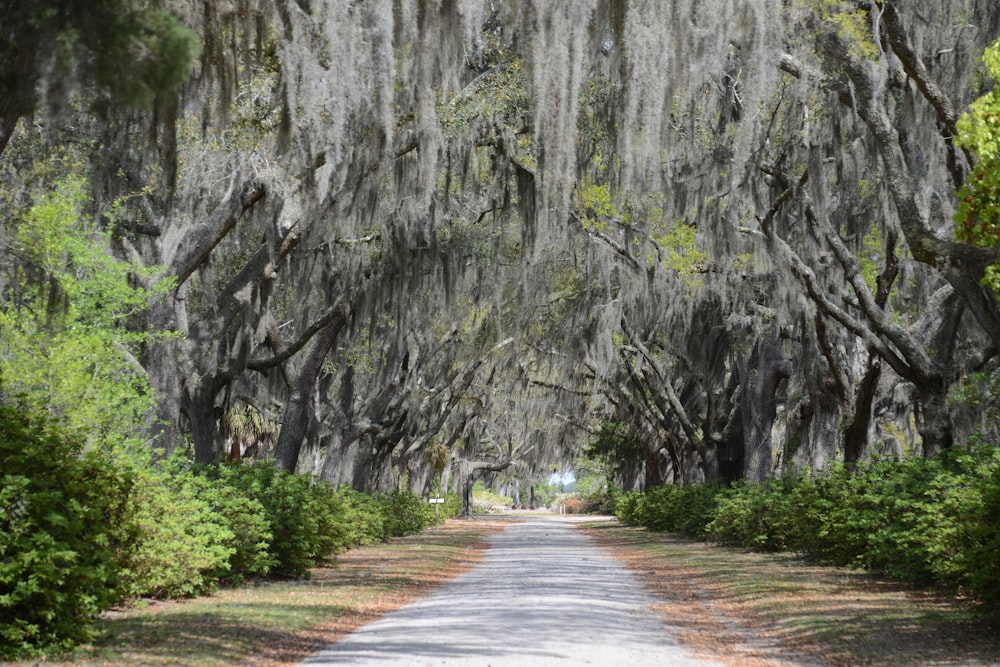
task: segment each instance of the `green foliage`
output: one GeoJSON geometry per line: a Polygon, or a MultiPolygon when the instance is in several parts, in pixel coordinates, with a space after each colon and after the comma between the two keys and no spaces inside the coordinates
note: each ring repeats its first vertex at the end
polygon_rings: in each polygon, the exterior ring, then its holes
{"type": "Polygon", "coordinates": [[[345,540],[348,545],[370,545],[384,542],[388,537],[382,510],[383,506],[375,496],[357,490],[349,486],[344,486],[337,491],[343,500],[344,508],[345,540]]]}
{"type": "Polygon", "coordinates": [[[8,392],[21,396],[25,402],[62,419],[67,430],[75,437],[119,445],[133,437],[152,400],[143,376],[132,353],[156,334],[131,332],[127,327],[128,320],[145,309],[156,294],[169,288],[159,284],[152,293],[135,286],[134,276],[149,277],[107,254],[110,239],[83,213],[87,202],[85,181],[73,175],[58,180],[53,191],[42,194],[13,229],[8,280],[17,287],[7,293],[8,300],[0,306],[0,375],[8,392]]]}
{"type": "Polygon", "coordinates": [[[795,551],[825,563],[867,568],[916,585],[944,586],[965,592],[983,601],[983,609],[992,614],[1000,613],[1000,449],[984,446],[967,451],[955,450],[938,459],[883,460],[861,465],[853,472],[839,465],[823,475],[793,475],[759,484],[741,483],[728,488],[666,486],[620,497],[615,512],[624,523],[699,537],[706,536],[718,542],[765,551],[795,551]]]}
{"type": "Polygon", "coordinates": [[[84,3],[68,0],[50,0],[42,5],[21,2],[5,6],[3,38],[0,42],[0,62],[5,62],[4,95],[0,96],[0,115],[8,118],[29,114],[36,104],[38,80],[44,80],[50,96],[57,98],[73,88],[73,82],[95,85],[115,96],[115,102],[144,107],[173,94],[188,77],[200,50],[199,38],[173,14],[160,5],[129,0],[94,0],[84,3]]]}
{"type": "Polygon", "coordinates": [[[871,30],[871,19],[867,8],[861,7],[859,3],[846,0],[799,0],[804,4],[812,9],[824,23],[835,26],[840,37],[848,47],[853,56],[866,59],[876,59],[879,55],[879,48],[872,39],[871,30]]]}
{"type": "Polygon", "coordinates": [[[870,293],[875,294],[877,290],[877,278],[881,271],[884,258],[883,237],[882,230],[877,226],[873,226],[863,239],[859,260],[862,275],[870,293]]]}
{"type": "Polygon", "coordinates": [[[208,503],[215,517],[222,520],[222,525],[233,536],[226,541],[224,533],[220,532],[220,545],[229,552],[228,561],[222,566],[210,571],[211,576],[217,578],[221,583],[233,585],[241,583],[248,578],[257,578],[267,576],[277,560],[270,552],[269,546],[273,538],[262,503],[255,498],[247,496],[242,489],[234,484],[228,475],[222,475],[218,483],[213,483],[210,477],[198,477],[200,488],[199,496],[208,503]]]}
{"type": "Polygon", "coordinates": [[[787,512],[777,511],[774,505],[783,498],[781,489],[790,486],[793,482],[787,480],[770,480],[764,484],[740,483],[723,493],[719,499],[714,515],[705,527],[705,531],[714,540],[767,551],[780,551],[788,548],[788,534],[784,523],[787,512]]]}
{"type": "Polygon", "coordinates": [[[625,471],[632,462],[643,459],[644,451],[642,442],[632,426],[628,423],[607,420],[601,423],[596,439],[588,445],[584,453],[587,458],[599,461],[607,468],[612,475],[618,475],[625,471]]]}
{"type": "Polygon", "coordinates": [[[237,552],[233,546],[236,536],[223,516],[216,513],[206,496],[210,494],[206,486],[178,457],[159,466],[136,464],[133,471],[137,485],[128,500],[128,513],[137,530],[136,538],[123,549],[120,557],[125,593],[131,597],[150,597],[169,598],[188,597],[212,591],[228,568],[229,559],[237,552]]]}
{"type": "Polygon", "coordinates": [[[521,61],[499,43],[487,43],[484,50],[486,58],[491,62],[491,66],[459,93],[452,96],[442,96],[438,102],[438,115],[445,130],[451,134],[469,130],[481,125],[491,123],[518,129],[524,124],[529,101],[526,82],[521,61]]]}
{"type": "Polygon", "coordinates": [[[615,515],[625,523],[644,526],[652,530],[675,532],[699,538],[704,536],[706,526],[714,515],[719,491],[714,486],[694,485],[683,486],[675,485],[665,485],[651,489],[643,493],[634,492],[619,497],[614,507],[615,515]]]}
{"type": "Polygon", "coordinates": [[[60,433],[52,426],[9,407],[0,407],[0,608],[0,658],[11,658],[67,648],[92,636],[95,616],[119,599],[115,554],[118,540],[124,535],[121,519],[123,512],[121,500],[128,492],[129,482],[116,467],[94,453],[83,453],[79,444],[60,433]]]}
{"type": "Polygon", "coordinates": [[[695,227],[682,222],[678,222],[667,227],[663,222],[657,225],[658,231],[654,231],[652,238],[656,244],[660,255],[659,260],[664,268],[681,276],[687,288],[695,288],[701,286],[703,282],[700,277],[708,262],[708,255],[698,247],[696,231],[695,227]]]}
{"type": "Polygon", "coordinates": [[[463,505],[461,496],[457,493],[453,492],[449,492],[443,495],[445,502],[441,504],[436,516],[439,521],[444,521],[450,518],[455,517],[461,514],[463,510],[463,505]]]}
{"type": "MultiPolygon", "coordinates": [[[[1000,89],[994,87],[991,91],[974,101],[967,112],[962,114],[957,124],[956,144],[974,153],[978,160],[965,182],[958,192],[958,205],[954,216],[956,236],[961,240],[987,248],[996,248],[1000,242],[1000,89]]],[[[1000,39],[986,49],[983,58],[989,76],[996,81],[1000,81],[1000,39]]],[[[1000,268],[995,264],[988,268],[983,282],[1000,294],[1000,268]]]]}
{"type": "Polygon", "coordinates": [[[261,503],[272,538],[268,550],[273,561],[272,574],[285,577],[305,576],[316,563],[336,550],[347,547],[349,530],[340,520],[344,512],[343,502],[331,485],[325,482],[313,483],[309,478],[280,471],[270,465],[240,466],[229,467],[225,472],[227,482],[261,503]]]}
{"type": "Polygon", "coordinates": [[[574,207],[586,228],[604,231],[608,226],[610,222],[620,220],[619,208],[612,194],[610,186],[597,184],[589,181],[585,181],[577,185],[574,191],[574,207]]]}
{"type": "Polygon", "coordinates": [[[383,520],[387,536],[403,536],[416,533],[435,523],[435,513],[433,508],[420,497],[407,491],[395,491],[381,499],[383,520]]]}

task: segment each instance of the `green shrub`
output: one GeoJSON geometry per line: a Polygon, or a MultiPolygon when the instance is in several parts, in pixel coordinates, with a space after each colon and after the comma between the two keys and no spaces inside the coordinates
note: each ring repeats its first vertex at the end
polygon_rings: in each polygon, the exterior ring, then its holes
{"type": "Polygon", "coordinates": [[[675,529],[685,535],[696,538],[703,538],[707,531],[707,525],[714,518],[718,502],[719,488],[711,485],[697,485],[693,484],[683,487],[677,503],[677,510],[678,516],[675,529]]]}
{"type": "Polygon", "coordinates": [[[68,440],[48,424],[8,407],[0,407],[0,658],[12,658],[68,648],[92,637],[94,617],[120,598],[115,553],[117,542],[126,532],[122,522],[123,502],[129,487],[128,478],[106,460],[93,453],[82,453],[79,445],[68,440]]]}
{"type": "Polygon", "coordinates": [[[629,525],[641,525],[638,517],[643,503],[645,499],[645,494],[641,492],[630,492],[618,496],[614,510],[615,516],[622,522],[629,525]]]}
{"type": "Polygon", "coordinates": [[[128,512],[137,529],[136,538],[124,547],[120,555],[125,591],[129,596],[168,598],[189,597],[212,591],[229,572],[229,560],[238,552],[235,543],[237,536],[229,527],[225,517],[216,512],[209,500],[205,480],[199,478],[177,458],[157,466],[138,464],[132,470],[137,482],[128,502],[128,512]]]}
{"type": "Polygon", "coordinates": [[[652,530],[661,531],[678,532],[688,536],[700,538],[705,535],[706,526],[715,514],[719,491],[717,487],[701,485],[678,486],[672,484],[654,488],[642,493],[631,493],[617,496],[615,504],[615,513],[623,522],[646,527],[652,530]]]}
{"type": "Polygon", "coordinates": [[[681,489],[673,484],[651,488],[646,491],[644,500],[637,509],[637,517],[639,524],[655,531],[675,531],[677,524],[677,500],[681,489]]]}
{"type": "Polygon", "coordinates": [[[773,479],[763,484],[737,483],[719,495],[714,515],[705,528],[705,535],[714,541],[767,551],[779,551],[789,548],[790,539],[797,534],[790,524],[790,519],[794,517],[789,498],[790,491],[800,482],[801,478],[791,477],[782,480],[773,479]]]}
{"type": "Polygon", "coordinates": [[[435,523],[434,511],[429,504],[423,498],[407,491],[398,490],[381,498],[383,521],[387,536],[403,536],[416,533],[435,523]]]}
{"type": "Polygon", "coordinates": [[[1000,621],[1000,449],[984,447],[976,451],[968,462],[970,484],[979,502],[970,502],[965,515],[969,519],[959,536],[968,576],[965,581],[969,591],[984,602],[985,610],[1000,621]]]}
{"type": "Polygon", "coordinates": [[[449,492],[443,495],[445,502],[440,505],[439,518],[442,522],[450,518],[458,516],[462,513],[463,505],[461,497],[458,493],[453,492],[449,492]]]}
{"type": "Polygon", "coordinates": [[[824,563],[867,568],[913,584],[941,586],[966,592],[984,602],[984,611],[1000,617],[1000,448],[979,447],[969,451],[957,448],[936,459],[880,460],[859,465],[852,471],[838,464],[821,475],[793,474],[761,484],[740,483],[721,491],[707,487],[665,486],[620,498],[615,509],[621,521],[654,529],[679,532],[698,537],[705,535],[718,542],[767,551],[787,550],[798,552],[824,563]]]}
{"type": "Polygon", "coordinates": [[[344,503],[345,515],[346,539],[348,547],[377,544],[385,541],[387,537],[385,523],[382,511],[382,506],[378,499],[370,494],[359,491],[349,486],[344,486],[337,491],[344,503]]]}
{"type": "Polygon", "coordinates": [[[271,538],[268,550],[272,560],[271,574],[286,577],[305,576],[318,561],[337,549],[347,545],[349,532],[345,519],[347,512],[346,507],[331,485],[321,481],[314,484],[310,478],[280,471],[270,465],[239,465],[231,467],[227,476],[231,484],[259,502],[263,508],[271,538]]]}
{"type": "Polygon", "coordinates": [[[249,495],[239,485],[239,476],[232,470],[238,466],[222,465],[207,467],[199,470],[199,496],[209,504],[215,516],[219,519],[232,535],[230,539],[222,542],[223,546],[232,551],[224,567],[211,573],[218,580],[227,584],[240,584],[248,578],[259,578],[267,575],[277,561],[270,551],[272,535],[264,507],[258,499],[249,495]]]}

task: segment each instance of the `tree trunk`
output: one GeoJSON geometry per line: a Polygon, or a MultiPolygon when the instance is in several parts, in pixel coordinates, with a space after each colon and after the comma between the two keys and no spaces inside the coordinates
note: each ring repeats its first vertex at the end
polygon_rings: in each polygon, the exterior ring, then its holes
{"type": "Polygon", "coordinates": [[[790,375],[789,362],[781,356],[780,341],[774,340],[757,342],[750,357],[744,365],[744,371],[741,375],[743,388],[741,399],[742,405],[743,431],[745,442],[745,478],[752,482],[764,482],[772,474],[772,442],[771,431],[775,420],[777,407],[776,394],[780,381],[790,375]]]}
{"type": "Polygon", "coordinates": [[[216,393],[209,388],[201,387],[196,387],[193,394],[185,392],[182,408],[188,419],[194,444],[195,463],[206,465],[214,463],[220,458],[222,453],[218,433],[218,416],[215,406],[215,399],[216,393]]]}
{"type": "Polygon", "coordinates": [[[856,391],[853,419],[846,425],[844,436],[844,463],[849,469],[853,469],[865,454],[870,441],[874,402],[876,397],[879,381],[881,377],[881,359],[876,355],[870,352],[865,374],[856,391]]]}
{"type": "Polygon", "coordinates": [[[306,357],[296,379],[286,406],[275,454],[275,465],[280,469],[290,472],[295,472],[302,444],[308,430],[309,418],[318,379],[327,355],[334,345],[347,321],[346,315],[341,314],[326,325],[311,341],[312,348],[306,357]]]}
{"type": "Polygon", "coordinates": [[[660,450],[648,445],[644,449],[645,453],[644,478],[644,488],[648,490],[656,487],[663,486],[665,482],[665,475],[663,474],[660,450]]]}
{"type": "Polygon", "coordinates": [[[950,448],[953,444],[953,432],[951,414],[947,401],[948,385],[945,381],[930,384],[917,386],[919,406],[918,421],[918,427],[922,440],[922,453],[925,458],[935,458],[944,450],[950,448]]]}
{"type": "Polygon", "coordinates": [[[461,460],[459,463],[459,469],[458,478],[462,486],[461,494],[463,507],[462,510],[462,516],[469,518],[473,517],[473,475],[471,466],[469,461],[461,460]]]}

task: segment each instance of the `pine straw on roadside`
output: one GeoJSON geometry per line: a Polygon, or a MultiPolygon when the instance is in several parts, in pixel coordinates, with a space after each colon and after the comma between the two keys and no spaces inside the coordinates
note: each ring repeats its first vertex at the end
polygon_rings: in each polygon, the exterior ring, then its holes
{"type": "Polygon", "coordinates": [[[647,588],[662,602],[655,607],[677,631],[681,641],[698,655],[738,667],[814,666],[1000,665],[1000,639],[971,613],[969,606],[949,596],[919,591],[854,570],[811,565],[789,555],[758,554],[706,544],[612,523],[583,525],[583,530],[640,576],[647,588]]]}

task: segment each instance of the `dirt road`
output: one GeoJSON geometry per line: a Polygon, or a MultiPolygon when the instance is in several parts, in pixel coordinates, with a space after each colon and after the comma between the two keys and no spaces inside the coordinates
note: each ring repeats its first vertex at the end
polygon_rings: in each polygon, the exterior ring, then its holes
{"type": "Polygon", "coordinates": [[[302,663],[314,667],[328,665],[432,666],[531,667],[575,665],[706,667],[719,664],[691,658],[677,643],[670,630],[649,607],[654,602],[636,577],[584,535],[573,530],[573,518],[541,515],[513,525],[491,538],[491,547],[482,563],[429,596],[362,628],[302,663]]]}

